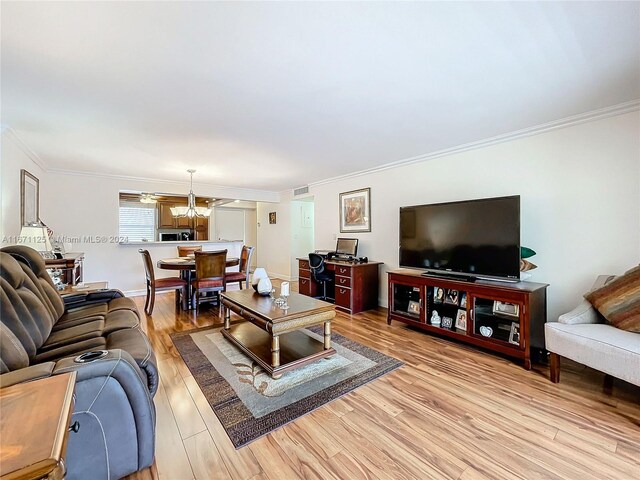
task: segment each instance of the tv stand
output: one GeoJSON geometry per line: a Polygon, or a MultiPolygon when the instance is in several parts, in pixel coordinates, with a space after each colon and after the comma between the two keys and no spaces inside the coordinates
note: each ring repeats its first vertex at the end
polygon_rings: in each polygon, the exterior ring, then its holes
{"type": "Polygon", "coordinates": [[[466,281],[457,276],[426,274],[410,270],[389,271],[388,280],[388,324],[396,320],[440,336],[445,337],[520,359],[527,370],[531,368],[532,350],[544,350],[544,324],[546,320],[546,292],[547,284],[527,282],[508,283],[474,278],[474,281],[466,281]]]}
{"type": "Polygon", "coordinates": [[[451,273],[439,272],[434,272],[428,271],[421,274],[422,276],[426,277],[441,278],[446,279],[459,280],[467,282],[475,282],[477,279],[477,277],[465,275],[460,275],[451,273]]]}

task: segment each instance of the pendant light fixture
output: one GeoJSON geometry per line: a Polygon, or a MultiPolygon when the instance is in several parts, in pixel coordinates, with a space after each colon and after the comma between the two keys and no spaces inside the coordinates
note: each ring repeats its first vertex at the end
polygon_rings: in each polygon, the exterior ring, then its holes
{"type": "Polygon", "coordinates": [[[170,209],[174,217],[186,217],[190,218],[199,217],[209,217],[213,211],[209,208],[196,206],[196,198],[193,192],[193,175],[196,170],[191,169],[187,170],[191,177],[190,186],[190,191],[188,195],[188,202],[187,206],[179,206],[171,207],[170,209]]]}

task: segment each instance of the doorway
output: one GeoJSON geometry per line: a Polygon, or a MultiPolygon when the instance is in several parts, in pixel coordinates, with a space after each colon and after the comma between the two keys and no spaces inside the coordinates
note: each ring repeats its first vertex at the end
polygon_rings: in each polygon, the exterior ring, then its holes
{"type": "Polygon", "coordinates": [[[309,253],[314,251],[314,197],[307,197],[303,199],[291,201],[291,277],[297,279],[298,267],[297,257],[307,257],[309,253]]]}

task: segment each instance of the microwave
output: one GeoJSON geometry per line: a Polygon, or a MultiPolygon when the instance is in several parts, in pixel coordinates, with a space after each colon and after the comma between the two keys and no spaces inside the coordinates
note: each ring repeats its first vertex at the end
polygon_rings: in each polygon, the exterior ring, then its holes
{"type": "Polygon", "coordinates": [[[175,232],[177,233],[159,233],[159,240],[162,241],[180,241],[181,237],[180,233],[175,232]]]}

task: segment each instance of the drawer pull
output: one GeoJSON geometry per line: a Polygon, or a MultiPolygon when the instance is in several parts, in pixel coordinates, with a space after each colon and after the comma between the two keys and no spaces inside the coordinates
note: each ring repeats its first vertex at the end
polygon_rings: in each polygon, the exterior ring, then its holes
{"type": "Polygon", "coordinates": [[[307,280],[306,279],[302,279],[299,281],[303,284],[306,284],[307,282],[307,280]]]}
{"type": "Polygon", "coordinates": [[[342,278],[340,280],[341,285],[342,283],[343,285],[346,281],[346,279],[342,278]]]}
{"type": "Polygon", "coordinates": [[[348,290],[341,288],[339,289],[341,294],[347,293],[345,292],[348,290]]]}

